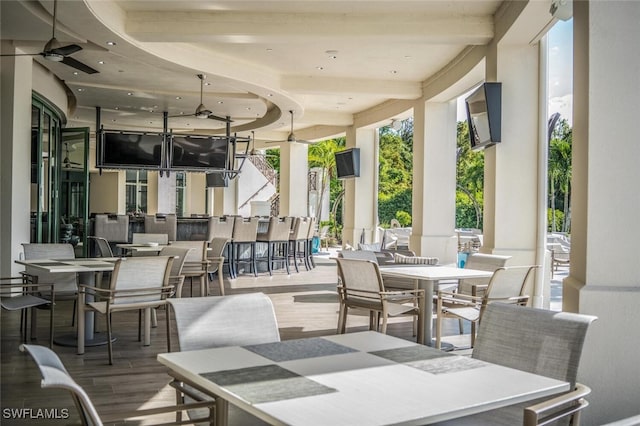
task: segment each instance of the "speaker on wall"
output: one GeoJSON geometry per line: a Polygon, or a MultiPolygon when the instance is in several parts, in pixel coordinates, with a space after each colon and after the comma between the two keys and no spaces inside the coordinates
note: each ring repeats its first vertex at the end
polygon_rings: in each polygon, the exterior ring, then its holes
{"type": "Polygon", "coordinates": [[[206,176],[206,187],[228,187],[229,182],[229,178],[223,173],[207,173],[206,176]]]}

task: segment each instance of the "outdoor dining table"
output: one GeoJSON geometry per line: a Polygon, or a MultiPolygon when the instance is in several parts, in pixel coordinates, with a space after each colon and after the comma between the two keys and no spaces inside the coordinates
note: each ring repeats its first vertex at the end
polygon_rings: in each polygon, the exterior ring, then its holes
{"type": "Polygon", "coordinates": [[[418,287],[424,290],[425,294],[425,316],[424,341],[426,345],[433,346],[432,334],[433,303],[429,303],[433,298],[434,290],[440,280],[455,280],[471,278],[488,278],[493,275],[493,271],[487,271],[453,267],[447,266],[404,266],[381,266],[380,271],[382,276],[413,279],[418,280],[418,287]]]}
{"type": "Polygon", "coordinates": [[[361,332],[260,344],[158,354],[158,361],[172,370],[172,374],[216,398],[216,426],[227,425],[229,403],[271,424],[278,425],[326,426],[353,425],[419,425],[448,420],[553,395],[568,390],[570,383],[446,352],[373,331],[361,332]]]}
{"type": "MultiPolygon", "coordinates": [[[[114,267],[114,263],[120,258],[111,258],[102,257],[98,258],[82,258],[58,260],[52,259],[15,260],[17,264],[33,267],[49,273],[77,273],[81,283],[89,285],[95,285],[95,273],[113,271],[114,267]]],[[[107,344],[107,338],[97,338],[94,334],[94,316],[93,312],[85,312],[85,327],[83,339],[79,338],[81,330],[78,330],[78,335],[66,335],[54,337],[54,343],[66,346],[77,346],[77,354],[84,354],[84,346],[95,346],[107,344]]]]}
{"type": "Polygon", "coordinates": [[[133,252],[140,253],[152,253],[156,254],[160,252],[165,245],[161,245],[157,244],[154,245],[142,243],[141,244],[129,243],[120,243],[115,246],[122,249],[128,254],[132,254],[133,252]]]}

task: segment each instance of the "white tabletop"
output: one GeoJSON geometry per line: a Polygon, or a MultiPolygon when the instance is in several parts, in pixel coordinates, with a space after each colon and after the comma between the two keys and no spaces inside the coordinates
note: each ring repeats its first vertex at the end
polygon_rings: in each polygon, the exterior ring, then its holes
{"type": "Polygon", "coordinates": [[[129,251],[142,252],[160,252],[165,245],[153,245],[142,243],[138,244],[130,243],[124,243],[120,244],[116,244],[116,247],[124,249],[129,251]]]}
{"type": "Polygon", "coordinates": [[[50,273],[78,273],[89,272],[112,271],[114,268],[114,262],[120,258],[109,258],[103,257],[101,258],[87,258],[65,259],[45,259],[23,260],[16,260],[15,262],[22,265],[37,268],[50,273]]]}
{"type": "Polygon", "coordinates": [[[362,332],[243,347],[228,347],[157,355],[159,362],[211,393],[272,424],[313,426],[340,425],[415,425],[451,419],[552,395],[569,389],[569,383],[448,353],[376,332],[362,332]]]}
{"type": "MultiPolygon", "coordinates": [[[[379,268],[382,276],[396,277],[414,279],[418,280],[418,287],[424,290],[425,294],[425,299],[427,302],[433,299],[434,288],[437,282],[441,280],[453,280],[469,278],[488,278],[493,275],[493,271],[487,271],[453,267],[449,266],[438,266],[405,265],[401,266],[384,266],[379,268]]],[[[433,303],[425,303],[425,316],[424,339],[425,344],[432,345],[432,327],[433,307],[433,303]]]]}
{"type": "Polygon", "coordinates": [[[388,276],[419,279],[434,281],[473,278],[487,278],[493,275],[493,271],[488,271],[442,266],[409,266],[395,267],[391,266],[389,267],[381,267],[380,271],[383,276],[388,276]]]}

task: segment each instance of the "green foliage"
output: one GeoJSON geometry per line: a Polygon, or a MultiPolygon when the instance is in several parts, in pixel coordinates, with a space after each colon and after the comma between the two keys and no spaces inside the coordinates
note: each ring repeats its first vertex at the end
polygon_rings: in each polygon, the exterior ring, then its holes
{"type": "MultiPolygon", "coordinates": [[[[383,224],[389,224],[392,218],[396,218],[396,213],[401,211],[406,213],[412,211],[412,186],[413,154],[412,150],[413,142],[413,120],[404,120],[402,127],[398,132],[388,127],[380,128],[379,157],[379,168],[378,209],[379,220],[383,224]]],[[[409,224],[411,219],[409,214],[409,224]]]]}
{"type": "Polygon", "coordinates": [[[553,210],[549,208],[547,210],[548,229],[547,230],[551,232],[556,232],[553,228],[554,218],[557,229],[563,229],[564,221],[565,217],[564,213],[560,210],[553,210]],[[556,213],[552,215],[552,211],[556,213]]]}
{"type": "MultiPolygon", "coordinates": [[[[548,167],[549,191],[549,206],[551,210],[562,209],[563,217],[569,217],[570,189],[572,170],[572,130],[565,119],[561,119],[554,129],[549,147],[549,163],[548,167]]],[[[562,220],[561,224],[557,221],[555,216],[551,216],[549,222],[551,231],[557,231],[570,232],[568,221],[562,220]]]]}
{"type": "Polygon", "coordinates": [[[276,148],[277,149],[267,149],[266,152],[266,160],[280,175],[280,150],[276,148]]]}
{"type": "Polygon", "coordinates": [[[411,226],[412,222],[412,218],[410,214],[408,212],[400,210],[402,211],[396,211],[396,218],[402,227],[406,227],[411,226]]]}
{"type": "Polygon", "coordinates": [[[484,173],[484,151],[474,151],[470,149],[468,124],[465,120],[457,123],[457,153],[456,176],[457,182],[456,205],[456,227],[469,227],[482,229],[483,223],[482,217],[483,207],[484,173]]]}
{"type": "Polygon", "coordinates": [[[411,188],[408,188],[389,196],[388,194],[384,196],[380,195],[378,202],[378,212],[380,223],[385,226],[388,226],[393,218],[396,218],[396,213],[400,211],[406,212],[412,210],[412,192],[411,188]]]}

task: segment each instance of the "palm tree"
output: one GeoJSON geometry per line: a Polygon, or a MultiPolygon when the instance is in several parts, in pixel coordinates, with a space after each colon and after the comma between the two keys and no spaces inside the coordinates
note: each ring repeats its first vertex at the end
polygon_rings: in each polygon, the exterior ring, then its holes
{"type": "Polygon", "coordinates": [[[330,139],[309,146],[308,155],[308,159],[309,167],[317,167],[321,168],[321,178],[320,193],[316,210],[316,218],[318,224],[322,215],[322,209],[325,191],[328,187],[330,180],[334,178],[336,173],[335,152],[341,150],[344,145],[344,140],[338,140],[330,139]]]}

